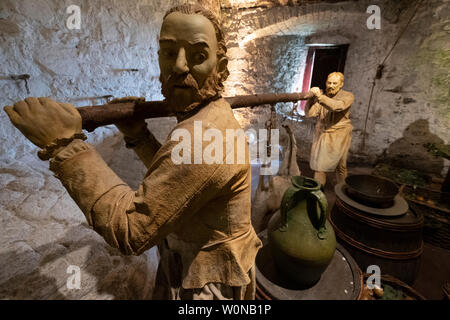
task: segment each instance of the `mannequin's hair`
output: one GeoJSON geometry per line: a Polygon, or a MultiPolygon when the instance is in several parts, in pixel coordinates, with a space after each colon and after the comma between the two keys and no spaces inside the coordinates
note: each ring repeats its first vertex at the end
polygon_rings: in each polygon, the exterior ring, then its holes
{"type": "MultiPolygon", "coordinates": [[[[217,56],[219,61],[222,58],[226,58],[226,54],[227,50],[225,43],[224,35],[221,23],[220,24],[219,18],[210,11],[199,5],[195,4],[186,4],[173,7],[166,12],[164,19],[170,14],[175,12],[179,12],[185,14],[198,14],[203,16],[207,18],[213,25],[215,30],[216,38],[218,45],[218,49],[217,56]]],[[[221,74],[220,81],[221,87],[222,84],[227,78],[229,74],[228,68],[226,67],[225,71],[221,74]]]]}
{"type": "Polygon", "coordinates": [[[328,76],[328,78],[332,76],[338,76],[343,84],[344,82],[344,77],[343,73],[339,72],[332,72],[334,73],[330,73],[328,76]]]}

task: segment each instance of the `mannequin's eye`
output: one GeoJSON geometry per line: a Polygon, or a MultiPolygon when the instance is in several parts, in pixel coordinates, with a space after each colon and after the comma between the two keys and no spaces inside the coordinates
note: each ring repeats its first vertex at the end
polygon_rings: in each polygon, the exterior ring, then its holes
{"type": "Polygon", "coordinates": [[[195,53],[193,57],[195,62],[197,63],[201,63],[205,61],[207,58],[207,54],[206,54],[202,52],[198,52],[196,53],[195,53]]]}
{"type": "Polygon", "coordinates": [[[176,50],[170,49],[161,49],[160,51],[160,55],[165,58],[168,59],[173,59],[177,57],[177,53],[176,50]]]}

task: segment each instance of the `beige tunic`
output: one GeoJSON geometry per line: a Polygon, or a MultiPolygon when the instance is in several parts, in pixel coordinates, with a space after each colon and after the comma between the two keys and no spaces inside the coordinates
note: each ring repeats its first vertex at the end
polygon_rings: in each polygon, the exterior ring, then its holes
{"type": "Polygon", "coordinates": [[[310,162],[310,166],[314,171],[329,172],[333,172],[342,158],[346,156],[350,147],[351,141],[351,133],[353,127],[349,118],[349,111],[354,99],[353,93],[341,90],[332,98],[323,95],[315,102],[312,100],[308,101],[305,112],[307,117],[318,117],[315,130],[311,152],[310,162]]]}
{"type": "MultiPolygon", "coordinates": [[[[155,154],[151,154],[145,163],[149,169],[144,180],[137,191],[131,190],[108,166],[92,146],[80,140],[75,140],[52,160],[50,166],[84,213],[89,223],[111,246],[119,248],[124,254],[140,254],[164,240],[174,252],[178,253],[180,259],[178,268],[181,272],[182,287],[186,289],[203,287],[208,283],[221,283],[231,286],[244,286],[251,282],[249,272],[254,265],[256,254],[262,245],[251,224],[250,216],[251,182],[251,173],[248,157],[245,164],[174,164],[171,158],[172,150],[180,141],[171,141],[170,136],[155,154]]],[[[201,121],[203,133],[210,128],[218,129],[226,137],[226,129],[240,129],[229,104],[222,98],[209,104],[190,117],[178,123],[175,129],[186,129],[194,138],[194,121],[201,121]]],[[[203,151],[209,143],[203,142],[203,151]]],[[[224,150],[223,155],[225,160],[227,155],[224,150]]]]}

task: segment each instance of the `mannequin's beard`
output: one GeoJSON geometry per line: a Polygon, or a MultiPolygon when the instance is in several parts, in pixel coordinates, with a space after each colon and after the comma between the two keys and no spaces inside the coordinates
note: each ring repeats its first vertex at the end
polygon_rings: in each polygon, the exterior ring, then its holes
{"type": "Polygon", "coordinates": [[[218,73],[214,70],[207,78],[200,89],[198,83],[190,73],[182,75],[171,74],[165,82],[160,75],[160,78],[162,89],[162,93],[168,104],[170,111],[176,113],[181,113],[190,111],[194,109],[203,102],[219,95],[222,88],[218,73]],[[174,93],[177,87],[182,87],[190,91],[190,99],[181,101],[174,93]]]}
{"type": "Polygon", "coordinates": [[[331,89],[333,88],[327,88],[326,91],[327,96],[332,97],[336,95],[340,90],[342,88],[331,89]]]}

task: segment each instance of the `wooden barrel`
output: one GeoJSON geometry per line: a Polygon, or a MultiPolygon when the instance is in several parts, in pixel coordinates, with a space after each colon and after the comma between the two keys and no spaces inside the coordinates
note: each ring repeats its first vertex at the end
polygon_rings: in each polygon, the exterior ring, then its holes
{"type": "Polygon", "coordinates": [[[418,187],[409,186],[405,186],[402,189],[402,194],[408,202],[409,206],[412,207],[415,212],[420,212],[424,217],[423,237],[424,241],[445,249],[450,250],[450,193],[439,192],[418,187]]]}
{"type": "Polygon", "coordinates": [[[357,264],[346,250],[342,246],[338,244],[333,259],[317,283],[313,286],[309,288],[300,288],[294,283],[277,270],[269,247],[267,244],[266,231],[259,234],[264,246],[260,250],[256,259],[256,298],[259,300],[355,300],[359,298],[362,290],[362,279],[363,275],[357,264]]]}
{"type": "Polygon", "coordinates": [[[375,216],[354,208],[345,202],[337,195],[335,204],[331,211],[330,219],[339,243],[343,244],[356,261],[364,273],[371,264],[379,266],[382,274],[389,274],[411,285],[417,277],[420,265],[420,259],[423,251],[422,230],[424,220],[422,215],[409,210],[403,215],[391,217],[375,216]]]}

